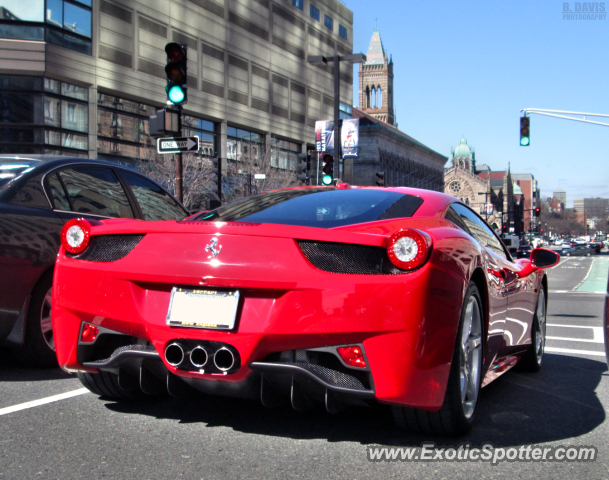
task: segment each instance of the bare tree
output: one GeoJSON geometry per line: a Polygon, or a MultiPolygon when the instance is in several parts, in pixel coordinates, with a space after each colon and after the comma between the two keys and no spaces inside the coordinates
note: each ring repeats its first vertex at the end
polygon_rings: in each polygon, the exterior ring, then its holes
{"type": "MultiPolygon", "coordinates": [[[[211,180],[217,168],[208,157],[204,157],[191,153],[184,153],[183,158],[183,203],[189,211],[196,211],[204,209],[206,199],[216,198],[215,185],[211,180]]],[[[156,154],[150,153],[148,158],[141,162],[140,170],[161,184],[171,193],[175,193],[175,162],[174,155],[166,154],[156,154]]]]}
{"type": "MultiPolygon", "coordinates": [[[[302,184],[296,179],[295,162],[284,152],[274,149],[268,149],[258,143],[248,145],[239,145],[239,151],[233,151],[222,174],[222,203],[227,203],[254,193],[293,186],[302,184]],[[265,179],[254,179],[254,174],[264,174],[265,179]]],[[[184,153],[183,158],[183,203],[191,212],[204,209],[206,199],[218,199],[216,185],[211,179],[217,171],[217,167],[210,158],[191,153],[184,153]]],[[[174,155],[166,154],[157,154],[150,150],[144,160],[140,162],[140,171],[154,179],[171,192],[175,193],[175,164],[174,155]]]]}
{"type": "Polygon", "coordinates": [[[276,149],[267,148],[258,144],[242,145],[241,151],[233,154],[234,159],[229,159],[223,184],[223,203],[227,203],[254,193],[294,186],[302,184],[296,179],[295,163],[283,152],[276,149]],[[254,174],[264,174],[264,179],[254,179],[254,174]]]}

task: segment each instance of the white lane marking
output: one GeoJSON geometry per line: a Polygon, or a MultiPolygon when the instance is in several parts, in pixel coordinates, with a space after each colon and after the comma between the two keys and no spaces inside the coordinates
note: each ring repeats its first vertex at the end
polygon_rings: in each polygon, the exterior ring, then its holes
{"type": "Polygon", "coordinates": [[[576,291],[588,278],[591,272],[596,259],[595,259],[591,262],[590,267],[585,277],[576,287],[572,289],[572,291],[576,291]]]}
{"type": "Polygon", "coordinates": [[[61,400],[91,392],[85,388],[80,389],[76,390],[28,402],[0,409],[0,416],[26,409],[31,408],[61,400]]]}
{"type": "Polygon", "coordinates": [[[568,349],[552,347],[547,347],[547,346],[543,349],[547,352],[554,353],[569,353],[582,355],[597,356],[605,357],[605,352],[596,352],[581,350],[568,349]]]}
{"type": "Polygon", "coordinates": [[[580,342],[587,343],[591,343],[604,344],[604,340],[599,341],[595,339],[591,339],[571,338],[560,337],[550,336],[546,336],[546,339],[563,341],[580,342]]]}
{"type": "Polygon", "coordinates": [[[578,292],[570,290],[566,291],[567,290],[550,290],[549,293],[559,293],[576,294],[580,294],[584,295],[595,294],[593,295],[600,294],[604,295],[608,292],[603,291],[593,292],[578,292]]]}
{"type": "Polygon", "coordinates": [[[593,330],[593,338],[595,343],[604,343],[604,336],[603,327],[585,326],[566,325],[560,324],[552,324],[548,323],[545,325],[552,327],[568,328],[591,329],[593,330]]]}

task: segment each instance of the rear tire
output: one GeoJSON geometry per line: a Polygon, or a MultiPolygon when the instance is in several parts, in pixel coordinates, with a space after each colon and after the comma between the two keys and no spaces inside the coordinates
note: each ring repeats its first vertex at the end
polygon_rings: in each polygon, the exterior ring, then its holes
{"type": "Polygon", "coordinates": [[[46,272],[33,291],[28,310],[25,332],[24,344],[14,348],[14,354],[21,363],[35,368],[53,368],[58,367],[58,363],[55,348],[52,326],[52,288],[53,272],[46,272]]]}
{"type": "Polygon", "coordinates": [[[532,331],[532,344],[517,365],[521,371],[535,372],[539,371],[542,366],[546,340],[546,294],[543,286],[541,286],[537,301],[536,309],[533,320],[532,331]]]}
{"type": "Polygon", "coordinates": [[[144,398],[146,396],[140,389],[133,391],[124,389],[119,384],[118,375],[103,371],[99,373],[87,373],[81,372],[77,373],[77,377],[83,385],[93,393],[105,399],[118,400],[136,400],[144,398]]]}
{"type": "Polygon", "coordinates": [[[444,402],[440,410],[436,412],[432,412],[404,407],[392,407],[393,415],[396,422],[399,427],[410,431],[438,435],[461,436],[467,433],[473,425],[476,406],[481,384],[482,360],[483,347],[482,342],[482,313],[480,295],[477,287],[474,283],[470,283],[463,303],[444,402]]]}

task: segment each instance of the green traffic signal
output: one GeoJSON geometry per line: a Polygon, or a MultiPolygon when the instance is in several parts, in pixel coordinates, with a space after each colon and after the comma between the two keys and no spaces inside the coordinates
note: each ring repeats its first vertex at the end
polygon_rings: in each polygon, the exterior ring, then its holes
{"type": "Polygon", "coordinates": [[[168,100],[175,104],[181,104],[185,99],[186,95],[184,90],[181,85],[174,85],[168,84],[166,88],[168,100]]]}
{"type": "Polygon", "coordinates": [[[166,93],[169,101],[176,104],[186,103],[187,97],[187,56],[188,48],[186,44],[179,44],[175,42],[166,44],[165,49],[167,56],[167,62],[165,69],[167,80],[166,93]]]}
{"type": "Polygon", "coordinates": [[[327,175],[327,174],[322,176],[322,184],[327,186],[333,184],[333,179],[332,175],[327,175]]]}
{"type": "Polygon", "coordinates": [[[530,142],[530,117],[524,116],[520,118],[520,146],[529,146],[530,142]]]}

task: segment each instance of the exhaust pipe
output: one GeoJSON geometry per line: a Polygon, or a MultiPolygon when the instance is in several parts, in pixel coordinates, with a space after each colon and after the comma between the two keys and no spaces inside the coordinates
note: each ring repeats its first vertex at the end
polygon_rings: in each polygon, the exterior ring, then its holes
{"type": "Polygon", "coordinates": [[[209,355],[207,351],[204,347],[200,346],[195,346],[190,353],[190,361],[194,367],[203,368],[207,364],[209,355]]]}
{"type": "Polygon", "coordinates": [[[226,347],[222,347],[216,351],[214,355],[214,365],[220,370],[225,372],[229,370],[234,366],[235,360],[234,354],[226,347]]]}
{"type": "Polygon", "coordinates": [[[184,348],[181,344],[177,343],[171,343],[166,347],[165,352],[165,358],[168,364],[172,366],[177,367],[181,365],[184,361],[185,357],[185,353],[184,348]]]}

